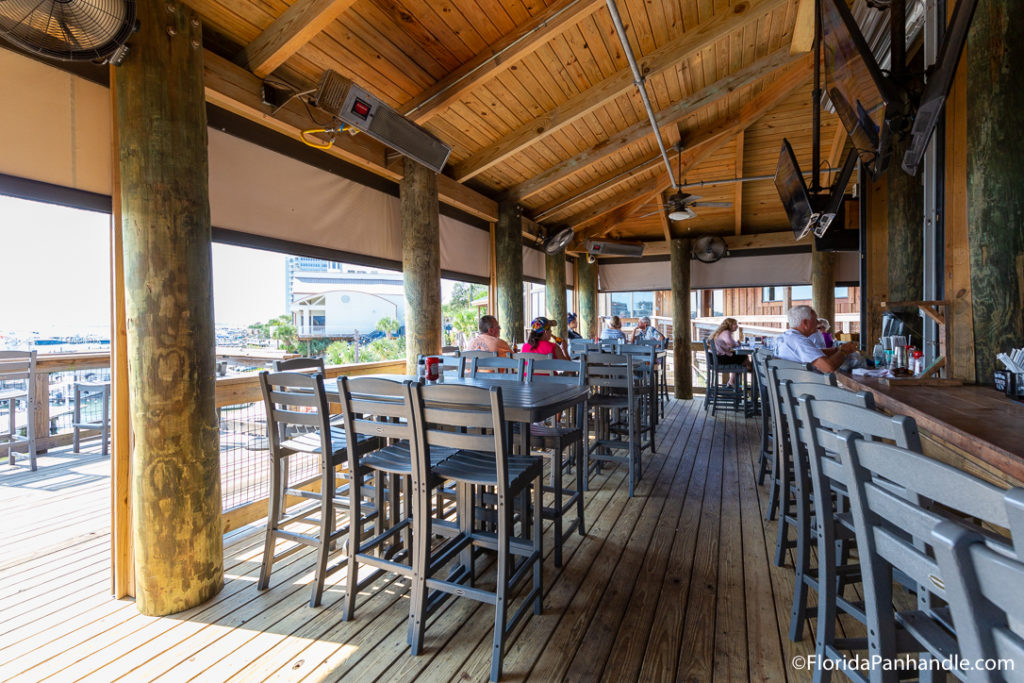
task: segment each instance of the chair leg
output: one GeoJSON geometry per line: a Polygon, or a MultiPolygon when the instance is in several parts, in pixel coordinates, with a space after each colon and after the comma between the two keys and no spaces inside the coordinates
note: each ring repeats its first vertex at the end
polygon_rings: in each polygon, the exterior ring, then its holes
{"type": "Polygon", "coordinates": [[[426,615],[427,593],[426,581],[429,577],[430,542],[432,533],[430,503],[431,492],[427,489],[426,484],[417,482],[412,501],[414,516],[412,549],[411,547],[413,575],[411,581],[408,639],[413,656],[422,653],[426,615]]]}
{"type": "Polygon", "coordinates": [[[28,449],[31,471],[37,471],[37,463],[36,440],[34,413],[35,403],[32,392],[34,388],[30,387],[30,392],[27,398],[27,407],[28,411],[27,416],[26,427],[28,442],[28,449]]]}
{"type": "Polygon", "coordinates": [[[12,398],[7,401],[8,405],[9,419],[8,440],[9,444],[8,448],[9,458],[9,465],[14,466],[16,461],[15,452],[13,446],[13,439],[16,432],[16,400],[12,398]]]}
{"type": "Polygon", "coordinates": [[[275,461],[271,455],[272,460],[270,470],[270,476],[268,502],[268,514],[264,549],[260,573],[257,586],[259,590],[264,590],[268,587],[274,559],[276,540],[276,532],[278,521],[281,517],[282,496],[280,469],[287,464],[282,460],[275,461]]]}
{"type": "Polygon", "coordinates": [[[533,522],[532,532],[533,546],[536,554],[533,559],[533,579],[534,605],[534,614],[539,616],[542,612],[543,590],[542,574],[543,570],[543,533],[542,504],[542,475],[538,475],[534,483],[534,497],[533,506],[536,511],[533,522]]]}
{"type": "MultiPolygon", "coordinates": [[[[555,451],[555,458],[552,462],[552,473],[554,493],[554,563],[557,568],[562,568],[563,518],[563,502],[562,451],[555,451]]],[[[540,525],[542,521],[541,508],[537,508],[536,513],[535,525],[540,525]]]]}
{"type": "Polygon", "coordinates": [[[358,590],[358,572],[359,566],[358,555],[362,542],[362,512],[361,508],[362,496],[362,474],[350,470],[349,495],[349,512],[348,561],[346,569],[347,581],[342,613],[342,621],[348,621],[353,618],[358,590]]]}
{"type": "Polygon", "coordinates": [[[492,646],[492,654],[490,674],[490,681],[499,681],[501,676],[505,641],[505,627],[507,619],[508,582],[509,570],[509,536],[511,524],[510,511],[503,502],[499,501],[498,510],[498,553],[496,570],[495,607],[494,628],[492,646]]]}
{"type": "Polygon", "coordinates": [[[585,446],[585,441],[580,441],[576,446],[575,450],[577,476],[576,489],[576,499],[577,513],[579,521],[577,532],[582,536],[586,536],[584,513],[583,497],[582,492],[585,488],[585,481],[583,465],[585,446]],[[583,482],[579,481],[583,476],[583,482]]]}
{"type": "MultiPolygon", "coordinates": [[[[317,559],[314,584],[310,600],[310,607],[318,607],[321,603],[322,595],[326,578],[327,565],[334,525],[334,510],[333,506],[334,492],[334,486],[333,467],[328,467],[325,462],[322,466],[324,471],[321,487],[321,516],[319,534],[319,542],[317,546],[317,559]]],[[[347,594],[354,592],[351,586],[346,586],[347,594]]],[[[350,569],[354,563],[350,561],[348,565],[350,569]]],[[[350,522],[350,530],[355,525],[350,522]]]]}

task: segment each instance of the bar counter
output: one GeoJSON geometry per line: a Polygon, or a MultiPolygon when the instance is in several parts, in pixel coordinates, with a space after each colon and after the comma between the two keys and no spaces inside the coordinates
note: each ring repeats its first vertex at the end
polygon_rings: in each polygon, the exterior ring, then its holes
{"type": "Polygon", "coordinates": [[[836,373],[839,383],[848,389],[872,391],[877,406],[889,413],[906,415],[915,419],[922,434],[926,453],[1003,486],[1024,484],[1024,403],[1012,400],[990,386],[963,385],[959,386],[888,385],[875,378],[836,373]],[[929,447],[929,436],[942,452],[929,447]]]}

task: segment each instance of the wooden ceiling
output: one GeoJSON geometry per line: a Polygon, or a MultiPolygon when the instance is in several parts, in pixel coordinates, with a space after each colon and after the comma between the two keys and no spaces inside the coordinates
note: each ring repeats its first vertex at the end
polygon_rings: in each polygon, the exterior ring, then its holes
{"type": "MultiPolygon", "coordinates": [[[[490,200],[520,202],[526,215],[549,227],[572,226],[578,237],[606,236],[654,241],[690,234],[751,234],[786,230],[787,220],[771,180],[715,185],[716,180],[773,174],[783,137],[790,139],[802,168],[811,168],[811,0],[616,0],[667,147],[682,144],[682,183],[709,183],[693,193],[709,201],[733,202],[732,208],[698,208],[696,219],[672,224],[657,208],[672,188],[605,0],[294,0],[195,0],[191,5],[203,17],[207,48],[207,87],[209,100],[287,133],[314,126],[305,107],[295,101],[276,113],[259,103],[258,87],[263,79],[302,90],[313,87],[329,68],[360,84],[449,144],[453,150],[439,187],[443,200],[483,217],[494,213],[490,200]]],[[[402,166],[371,140],[344,136],[331,152],[387,177],[399,178],[402,166]]],[[[822,113],[822,159],[836,166],[846,139],[833,116],[822,113]]]]}

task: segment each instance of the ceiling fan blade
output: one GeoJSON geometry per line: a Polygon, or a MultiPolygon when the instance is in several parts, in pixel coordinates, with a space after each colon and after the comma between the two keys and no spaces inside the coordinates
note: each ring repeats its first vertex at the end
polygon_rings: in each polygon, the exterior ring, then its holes
{"type": "Polygon", "coordinates": [[[688,204],[692,204],[694,202],[699,201],[703,198],[701,196],[693,195],[687,195],[686,197],[686,201],[688,204]]]}
{"type": "Polygon", "coordinates": [[[682,210],[674,211],[668,215],[670,220],[677,221],[687,220],[696,217],[696,213],[688,207],[684,207],[682,210]]]}
{"type": "Polygon", "coordinates": [[[637,219],[638,219],[647,217],[661,213],[662,213],[663,209],[659,209],[642,215],[636,216],[633,217],[637,219]]]}
{"type": "Polygon", "coordinates": [[[717,207],[721,208],[730,207],[733,205],[732,202],[691,202],[689,206],[706,207],[717,207]]]}

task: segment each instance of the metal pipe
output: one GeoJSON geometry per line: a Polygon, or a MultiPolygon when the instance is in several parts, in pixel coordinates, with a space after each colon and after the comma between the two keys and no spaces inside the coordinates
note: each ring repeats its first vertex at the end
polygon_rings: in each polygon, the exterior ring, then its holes
{"type": "Polygon", "coordinates": [[[817,194],[821,188],[818,167],[820,163],[820,115],[822,94],[821,87],[821,59],[822,25],[820,4],[821,0],[814,0],[814,20],[815,28],[813,50],[815,56],[814,77],[814,82],[812,94],[812,167],[813,175],[810,193],[817,194]]]}
{"type": "Polygon", "coordinates": [[[654,112],[645,87],[645,77],[641,74],[633,54],[623,25],[614,0],[606,0],[607,6],[624,52],[634,77],[634,83],[638,90],[645,108],[655,137],[666,167],[672,186],[676,186],[676,180],[674,176],[668,154],[661,136],[654,112]]]}

